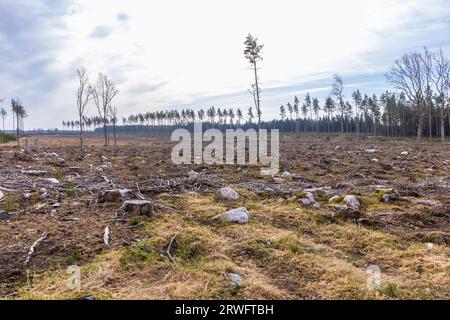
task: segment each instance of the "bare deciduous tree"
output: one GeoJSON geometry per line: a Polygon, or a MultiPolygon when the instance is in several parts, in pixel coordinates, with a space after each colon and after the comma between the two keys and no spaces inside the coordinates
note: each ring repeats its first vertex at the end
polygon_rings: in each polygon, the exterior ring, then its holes
{"type": "Polygon", "coordinates": [[[116,129],[116,125],[118,121],[117,112],[117,108],[115,105],[114,107],[110,105],[109,108],[109,115],[111,122],[113,125],[113,130],[114,146],[116,149],[117,145],[117,140],[116,129]]]}
{"type": "Polygon", "coordinates": [[[417,52],[413,52],[404,55],[401,59],[394,62],[394,64],[387,76],[388,80],[392,83],[394,87],[404,93],[413,105],[417,114],[418,121],[417,130],[417,143],[420,143],[424,126],[424,120],[426,109],[426,98],[427,80],[426,71],[423,63],[424,59],[421,53],[417,52]]]}
{"type": "Polygon", "coordinates": [[[448,102],[449,97],[450,75],[450,63],[449,59],[445,57],[441,49],[438,53],[434,55],[435,67],[432,72],[433,80],[437,95],[436,98],[436,102],[439,107],[440,115],[440,122],[441,144],[443,147],[445,140],[445,119],[449,111],[446,106],[448,102]]]}
{"type": "Polygon", "coordinates": [[[79,80],[79,86],[77,90],[77,107],[80,125],[80,145],[82,151],[83,149],[83,136],[84,118],[87,108],[87,103],[91,100],[93,95],[93,91],[90,86],[88,77],[87,72],[85,68],[81,67],[80,69],[77,69],[77,72],[79,80]]]}
{"type": "Polygon", "coordinates": [[[108,145],[108,137],[107,130],[108,116],[109,108],[113,99],[119,92],[119,90],[115,88],[113,82],[108,79],[107,76],[100,73],[96,84],[92,91],[94,101],[96,105],[100,118],[103,123],[104,133],[104,146],[107,147],[108,145]]]}

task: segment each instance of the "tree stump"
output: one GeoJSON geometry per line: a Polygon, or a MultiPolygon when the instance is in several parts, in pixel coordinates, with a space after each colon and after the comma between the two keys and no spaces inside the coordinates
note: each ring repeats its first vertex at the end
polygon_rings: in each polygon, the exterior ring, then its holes
{"type": "Polygon", "coordinates": [[[154,209],[153,206],[152,202],[147,200],[128,200],[123,203],[123,204],[119,211],[119,215],[125,217],[129,217],[137,215],[144,215],[150,217],[152,214],[154,209]]]}
{"type": "Polygon", "coordinates": [[[131,191],[132,190],[124,189],[116,189],[114,190],[106,190],[101,192],[98,197],[98,203],[115,202],[117,202],[123,200],[131,191]]]}

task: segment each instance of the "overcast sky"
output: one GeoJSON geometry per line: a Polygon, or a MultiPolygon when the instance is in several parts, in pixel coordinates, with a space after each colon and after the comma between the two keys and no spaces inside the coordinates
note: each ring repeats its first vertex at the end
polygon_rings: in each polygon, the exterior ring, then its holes
{"type": "MultiPolygon", "coordinates": [[[[394,61],[406,52],[426,46],[434,49],[440,47],[450,54],[450,0],[403,1],[399,0],[283,1],[242,0],[200,1],[82,0],[78,1],[60,0],[0,0],[0,98],[7,97],[1,106],[10,111],[9,99],[19,96],[30,116],[25,120],[26,129],[61,127],[62,120],[76,120],[75,94],[77,85],[76,68],[82,65],[88,69],[91,80],[95,80],[99,72],[106,73],[121,91],[115,100],[120,116],[166,108],[205,107],[211,106],[247,108],[252,105],[252,98],[246,91],[253,78],[243,54],[243,40],[249,32],[258,38],[264,46],[261,70],[263,118],[277,117],[280,105],[293,100],[294,94],[302,99],[307,91],[321,99],[329,94],[333,73],[340,73],[345,81],[347,97],[356,88],[361,88],[363,92],[378,93],[390,88],[384,76],[394,61]]],[[[89,110],[94,115],[94,105],[89,110]]]]}

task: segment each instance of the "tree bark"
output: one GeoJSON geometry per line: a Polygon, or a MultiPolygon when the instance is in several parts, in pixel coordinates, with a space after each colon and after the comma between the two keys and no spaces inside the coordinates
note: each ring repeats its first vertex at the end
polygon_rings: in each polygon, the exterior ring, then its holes
{"type": "Polygon", "coordinates": [[[441,145],[443,148],[445,141],[445,105],[443,104],[440,111],[440,122],[441,140],[441,145]]]}
{"type": "Polygon", "coordinates": [[[260,104],[259,87],[257,72],[257,66],[255,61],[254,66],[254,72],[256,92],[257,106],[258,122],[260,128],[261,126],[261,115],[260,104]]]}
{"type": "Polygon", "coordinates": [[[81,114],[79,115],[80,121],[80,146],[82,152],[83,150],[83,127],[82,118],[81,114]]]}
{"type": "Polygon", "coordinates": [[[418,126],[416,142],[418,146],[421,142],[422,135],[424,120],[424,116],[423,114],[419,114],[418,117],[418,126]]]}

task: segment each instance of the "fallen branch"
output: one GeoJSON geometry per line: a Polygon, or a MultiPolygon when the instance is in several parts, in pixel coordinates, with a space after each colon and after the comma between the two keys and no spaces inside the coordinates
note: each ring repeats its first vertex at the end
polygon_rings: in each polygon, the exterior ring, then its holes
{"type": "Polygon", "coordinates": [[[24,263],[24,265],[27,265],[29,262],[34,252],[36,247],[47,237],[47,233],[45,233],[33,243],[28,252],[27,257],[24,263]]]}
{"type": "Polygon", "coordinates": [[[105,227],[104,232],[103,239],[106,246],[110,247],[109,244],[109,240],[110,230],[109,226],[106,226],[106,229],[105,227]]]}
{"type": "Polygon", "coordinates": [[[142,200],[146,200],[146,199],[141,192],[141,191],[137,182],[136,183],[136,187],[138,191],[137,196],[142,200]]]}
{"type": "Polygon", "coordinates": [[[11,192],[16,192],[17,190],[10,189],[0,186],[0,191],[11,192]]]}
{"type": "Polygon", "coordinates": [[[174,259],[170,252],[172,246],[175,239],[177,235],[176,235],[172,237],[169,243],[166,253],[170,260],[176,265],[177,265],[177,264],[174,259]]]}

